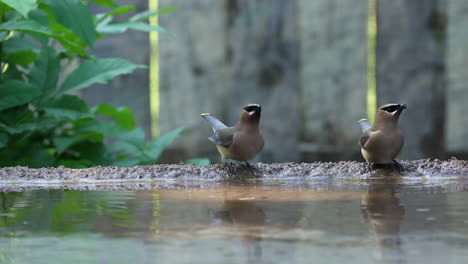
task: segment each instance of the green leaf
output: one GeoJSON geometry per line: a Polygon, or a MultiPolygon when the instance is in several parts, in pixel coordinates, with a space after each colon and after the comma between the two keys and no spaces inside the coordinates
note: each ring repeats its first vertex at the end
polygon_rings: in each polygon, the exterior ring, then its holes
{"type": "Polygon", "coordinates": [[[123,6],[114,9],[106,13],[102,14],[97,14],[96,17],[97,23],[97,27],[104,26],[108,24],[112,21],[112,15],[117,14],[125,14],[130,11],[135,9],[135,7],[133,6],[123,6]]]}
{"type": "Polygon", "coordinates": [[[57,34],[50,30],[48,27],[44,26],[33,20],[24,20],[20,21],[11,21],[4,23],[0,24],[0,31],[15,31],[33,33],[50,37],[57,37],[57,34]]]}
{"type": "Polygon", "coordinates": [[[15,64],[20,65],[26,67],[36,59],[37,55],[36,53],[30,50],[27,50],[23,51],[19,51],[12,53],[8,54],[4,54],[6,55],[4,61],[10,64],[15,64]]]}
{"type": "Polygon", "coordinates": [[[184,164],[192,164],[198,166],[205,166],[210,165],[210,160],[206,158],[196,158],[192,159],[189,159],[184,162],[184,164]]]}
{"type": "Polygon", "coordinates": [[[130,6],[122,6],[114,9],[106,13],[106,15],[125,14],[128,13],[130,11],[135,10],[135,6],[128,5],[130,6]]]}
{"type": "MultiPolygon", "coordinates": [[[[0,31],[15,31],[36,34],[42,36],[53,38],[60,42],[60,44],[71,52],[76,53],[82,56],[87,56],[86,52],[83,50],[83,46],[72,37],[64,32],[57,33],[51,30],[50,28],[39,23],[34,20],[23,20],[21,21],[11,21],[6,23],[0,24],[0,31]]],[[[47,41],[47,39],[42,39],[42,43],[47,41]]],[[[36,15],[39,19],[41,17],[36,15]]],[[[49,26],[53,27],[53,24],[49,26]]]]}
{"type": "Polygon", "coordinates": [[[33,112],[29,108],[27,104],[7,109],[0,111],[0,123],[3,123],[5,126],[17,124],[19,120],[20,121],[24,121],[25,122],[30,119],[33,118],[33,112]]]}
{"type": "Polygon", "coordinates": [[[146,153],[152,160],[154,162],[158,160],[162,152],[178,137],[183,133],[186,131],[183,127],[171,131],[153,140],[149,143],[148,144],[146,148],[147,149],[146,153]]]}
{"type": "Polygon", "coordinates": [[[145,134],[143,130],[144,129],[138,128],[136,129],[126,133],[119,137],[117,141],[113,144],[111,145],[110,150],[113,152],[121,151],[129,153],[133,153],[135,154],[142,153],[144,152],[145,144],[145,134]]]}
{"type": "Polygon", "coordinates": [[[18,125],[12,126],[7,126],[3,129],[6,129],[4,130],[11,134],[20,134],[25,132],[37,130],[40,127],[38,123],[32,122],[26,122],[28,123],[23,123],[18,125]]]}
{"type": "Polygon", "coordinates": [[[69,28],[64,26],[58,21],[49,7],[45,5],[41,4],[40,6],[40,10],[34,10],[34,12],[31,12],[31,16],[35,19],[39,19],[43,25],[47,25],[51,30],[57,34],[54,38],[58,40],[69,52],[78,54],[81,56],[88,57],[85,49],[88,44],[77,35],[69,28]],[[46,20],[44,23],[44,16],[46,20]]]}
{"type": "Polygon", "coordinates": [[[3,83],[10,80],[22,80],[23,76],[23,74],[16,66],[16,65],[11,64],[13,65],[8,65],[8,66],[5,72],[2,72],[4,73],[0,75],[0,83],[3,83]]]}
{"type": "Polygon", "coordinates": [[[133,16],[129,19],[130,22],[134,22],[149,18],[149,17],[164,13],[171,12],[177,9],[177,7],[166,7],[168,8],[164,8],[157,10],[150,10],[143,12],[140,13],[133,16]]]}
{"type": "Polygon", "coordinates": [[[22,123],[9,126],[7,126],[4,128],[8,133],[13,134],[20,134],[26,132],[34,131],[39,130],[44,131],[51,128],[52,126],[56,125],[56,120],[50,117],[40,117],[36,119],[32,119],[22,123]]]}
{"type": "Polygon", "coordinates": [[[114,166],[125,167],[129,167],[141,164],[142,163],[140,158],[138,157],[135,157],[131,158],[127,158],[119,160],[116,161],[111,164],[114,166]]]}
{"type": "Polygon", "coordinates": [[[17,12],[9,12],[12,8],[4,3],[0,0],[0,16],[4,18],[4,21],[11,20],[10,18],[15,16],[16,17],[20,17],[21,15],[17,12]]]}
{"type": "Polygon", "coordinates": [[[59,155],[75,142],[75,137],[59,136],[58,137],[54,137],[52,140],[56,148],[56,150],[59,155]]]}
{"type": "MultiPolygon", "coordinates": [[[[96,28],[101,27],[99,26],[104,26],[108,24],[112,21],[112,16],[107,16],[104,14],[99,14],[97,15],[96,16],[96,28]]],[[[99,33],[98,30],[97,32],[99,33]]],[[[100,37],[100,34],[99,35],[100,37]]]]}
{"type": "Polygon", "coordinates": [[[103,21],[106,18],[116,14],[125,14],[130,11],[134,10],[136,8],[133,6],[121,6],[103,14],[100,14],[96,15],[96,17],[98,21],[99,22],[103,21]]]}
{"type": "Polygon", "coordinates": [[[71,146],[79,142],[86,140],[88,140],[99,143],[102,142],[102,135],[98,133],[93,132],[90,132],[86,133],[82,133],[74,135],[68,136],[57,136],[52,139],[55,146],[56,146],[56,150],[59,155],[61,154],[71,146]]]}
{"type": "Polygon", "coordinates": [[[4,83],[0,84],[0,110],[2,110],[16,106],[28,103],[29,102],[40,94],[39,90],[31,85],[18,80],[9,80],[4,83]]]}
{"type": "Polygon", "coordinates": [[[5,148],[3,147],[7,146],[8,140],[8,134],[1,132],[0,133],[0,148],[5,148]]]}
{"type": "Polygon", "coordinates": [[[73,145],[71,148],[74,151],[78,153],[80,159],[87,161],[92,165],[108,165],[112,162],[112,157],[110,153],[108,153],[107,148],[105,144],[101,142],[84,141],[73,145]]]}
{"type": "Polygon", "coordinates": [[[50,166],[55,162],[55,158],[54,157],[48,149],[31,146],[29,150],[30,151],[25,152],[25,156],[20,159],[19,161],[19,165],[25,165],[29,167],[36,168],[46,167],[50,166]]]}
{"type": "Polygon", "coordinates": [[[0,1],[13,8],[26,18],[28,14],[31,9],[33,9],[37,1],[38,0],[0,0],[0,1]]]}
{"type": "Polygon", "coordinates": [[[126,133],[122,136],[113,144],[109,147],[109,151],[115,154],[119,154],[116,160],[111,164],[117,166],[133,166],[139,164],[146,164],[150,163],[154,161],[146,152],[148,147],[145,144],[145,133],[140,127],[134,130],[126,133]]]}
{"type": "Polygon", "coordinates": [[[81,133],[92,132],[96,132],[101,134],[107,137],[118,138],[129,131],[120,126],[114,122],[106,122],[91,118],[85,118],[79,120],[75,122],[75,129],[77,134],[81,133]]]}
{"type": "Polygon", "coordinates": [[[136,123],[131,110],[127,107],[120,107],[118,108],[114,106],[106,104],[100,104],[94,109],[94,113],[96,114],[100,114],[111,118],[118,124],[122,127],[126,129],[131,130],[135,129],[136,123]]]}
{"type": "Polygon", "coordinates": [[[23,37],[13,36],[4,41],[3,42],[3,52],[8,53],[12,53],[20,51],[26,51],[28,50],[36,52],[38,50],[37,46],[27,39],[23,37]]]}
{"type": "MultiPolygon", "coordinates": [[[[28,16],[30,21],[31,20],[51,30],[51,32],[52,32],[56,33],[50,27],[49,17],[47,13],[42,10],[41,8],[45,6],[44,4],[40,4],[39,3],[38,8],[32,9],[28,16]]],[[[48,45],[49,37],[53,37],[52,36],[48,36],[37,34],[31,34],[31,37],[39,42],[42,46],[47,45],[48,45]]],[[[23,34],[15,34],[15,36],[18,36],[24,38],[23,34]]],[[[60,33],[53,36],[56,38],[60,38],[60,33]]],[[[11,18],[9,21],[13,21],[11,18]]]]}
{"type": "Polygon", "coordinates": [[[101,6],[108,7],[116,7],[119,5],[117,4],[111,0],[90,0],[93,2],[101,6]]]}
{"type": "Polygon", "coordinates": [[[84,41],[92,48],[96,39],[96,33],[92,16],[87,7],[77,0],[48,0],[47,2],[48,6],[53,14],[55,18],[59,23],[68,28],[77,35],[80,39],[84,41]]]}
{"type": "Polygon", "coordinates": [[[4,32],[0,32],[0,41],[4,42],[9,35],[10,35],[9,32],[3,31],[4,32]]]}
{"type": "Polygon", "coordinates": [[[35,62],[34,66],[31,70],[28,75],[31,83],[32,84],[42,91],[42,96],[47,96],[51,94],[55,91],[58,79],[61,69],[60,63],[60,59],[56,53],[55,50],[45,45],[40,52],[38,60],[35,62]]]}
{"type": "Polygon", "coordinates": [[[67,94],[46,102],[43,108],[50,116],[60,119],[65,119],[76,120],[82,118],[91,117],[92,115],[89,106],[81,99],[77,96],[67,94]]]}
{"type": "Polygon", "coordinates": [[[100,83],[104,84],[115,77],[123,74],[127,74],[133,72],[137,68],[143,68],[144,66],[134,64],[126,60],[118,58],[109,58],[103,59],[89,60],[81,63],[79,67],[72,72],[64,82],[61,88],[62,92],[84,88],[96,83],[100,83]]]}
{"type": "Polygon", "coordinates": [[[97,31],[102,34],[115,34],[122,33],[130,29],[147,32],[153,31],[157,31],[161,33],[167,33],[167,31],[163,28],[159,26],[152,26],[142,22],[124,22],[122,23],[115,23],[99,26],[97,27],[97,31]]]}
{"type": "Polygon", "coordinates": [[[124,153],[124,157],[113,164],[119,166],[131,166],[139,164],[148,164],[157,161],[165,148],[169,145],[181,134],[185,131],[183,127],[169,132],[146,144],[145,145],[144,139],[145,135],[143,130],[140,127],[120,137],[110,148],[111,152],[117,153],[122,152],[124,153]]]}
{"type": "Polygon", "coordinates": [[[51,166],[54,163],[55,159],[50,149],[45,148],[42,144],[38,143],[33,143],[28,145],[17,148],[7,148],[0,151],[0,167],[5,166],[13,166],[20,165],[35,168],[51,166]]]}

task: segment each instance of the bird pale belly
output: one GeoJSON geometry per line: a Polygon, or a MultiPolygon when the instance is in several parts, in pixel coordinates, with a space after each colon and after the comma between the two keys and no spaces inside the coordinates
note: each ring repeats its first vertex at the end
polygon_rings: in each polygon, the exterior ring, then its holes
{"type": "Polygon", "coordinates": [[[366,161],[376,164],[388,164],[392,163],[392,158],[385,157],[384,155],[373,155],[365,150],[366,149],[361,148],[361,152],[366,161]],[[378,156],[379,156],[379,158],[375,157],[378,156]]]}
{"type": "Polygon", "coordinates": [[[232,146],[229,148],[224,147],[220,145],[216,145],[217,148],[222,157],[223,161],[225,159],[230,159],[240,161],[247,161],[253,158],[256,154],[261,148],[259,148],[254,145],[249,145],[249,147],[245,147],[241,149],[232,146]]]}
{"type": "Polygon", "coordinates": [[[217,148],[219,153],[221,154],[223,161],[226,159],[230,158],[228,154],[229,154],[228,151],[228,149],[220,145],[216,145],[217,148]]]}

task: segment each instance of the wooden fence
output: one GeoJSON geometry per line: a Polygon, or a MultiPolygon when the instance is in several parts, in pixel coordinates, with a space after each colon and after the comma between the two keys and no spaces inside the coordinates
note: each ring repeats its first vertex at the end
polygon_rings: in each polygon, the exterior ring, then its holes
{"type": "MultiPolygon", "coordinates": [[[[358,144],[360,130],[356,121],[367,116],[368,66],[368,54],[374,54],[376,62],[375,75],[378,105],[391,102],[406,103],[409,108],[402,114],[400,126],[405,136],[405,146],[400,158],[413,159],[426,157],[445,158],[454,155],[463,158],[468,151],[468,105],[464,101],[468,96],[468,90],[465,86],[468,82],[468,2],[462,0],[287,0],[159,0],[159,7],[179,6],[175,12],[161,15],[158,22],[174,35],[160,35],[160,127],[162,133],[184,125],[188,131],[169,150],[163,161],[177,161],[195,157],[211,157],[216,162],[216,150],[206,138],[212,132],[206,122],[198,116],[207,111],[232,125],[237,121],[242,106],[248,103],[259,103],[263,107],[261,125],[267,143],[259,158],[264,162],[361,159],[358,144]],[[368,19],[373,11],[377,16],[376,49],[368,49],[368,19]],[[375,1],[375,8],[369,5],[369,1],[375,1]]],[[[132,106],[140,115],[138,121],[149,129],[147,77],[128,76],[114,82],[110,86],[125,87],[121,94],[110,95],[119,103],[132,106]]],[[[127,50],[130,60],[147,64],[148,44],[126,36],[126,42],[117,41],[118,52],[127,50]]]]}

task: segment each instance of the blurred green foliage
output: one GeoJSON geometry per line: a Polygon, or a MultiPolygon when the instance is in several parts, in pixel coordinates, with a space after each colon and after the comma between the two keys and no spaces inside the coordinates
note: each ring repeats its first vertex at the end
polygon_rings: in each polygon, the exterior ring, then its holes
{"type": "Polygon", "coordinates": [[[194,159],[189,159],[184,162],[186,164],[192,164],[198,166],[206,166],[211,164],[209,159],[207,158],[192,158],[194,159]]]}
{"type": "Polygon", "coordinates": [[[49,232],[63,234],[67,234],[81,232],[92,232],[96,227],[97,219],[101,218],[106,226],[132,227],[134,223],[135,211],[142,207],[151,206],[134,199],[135,191],[86,191],[52,190],[40,190],[31,192],[4,192],[0,194],[0,235],[4,235],[8,234],[8,230],[12,231],[25,229],[29,232],[49,232]],[[25,206],[16,207],[19,202],[25,206]],[[27,222],[27,227],[23,224],[27,222]]]}
{"type": "Polygon", "coordinates": [[[106,104],[91,107],[78,96],[69,93],[97,83],[105,84],[117,76],[130,73],[146,66],[134,64],[121,58],[98,58],[89,53],[97,40],[112,34],[122,33],[129,29],[144,31],[153,31],[166,32],[162,27],[148,25],[145,21],[148,17],[173,10],[171,8],[155,11],[147,11],[135,15],[127,21],[121,22],[114,21],[114,16],[135,10],[133,6],[119,6],[111,0],[92,0],[88,1],[70,0],[0,0],[0,57],[1,61],[0,90],[0,166],[23,165],[33,167],[56,166],[61,165],[78,168],[96,165],[107,165],[128,166],[154,163],[169,144],[184,131],[181,127],[148,142],[142,129],[137,127],[131,110],[126,107],[118,107],[106,104]],[[108,9],[107,13],[92,15],[87,6],[91,2],[108,9]]]}

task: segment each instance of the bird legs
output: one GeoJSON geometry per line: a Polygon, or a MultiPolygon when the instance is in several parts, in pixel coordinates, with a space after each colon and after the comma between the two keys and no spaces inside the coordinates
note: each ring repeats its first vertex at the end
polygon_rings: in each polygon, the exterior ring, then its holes
{"type": "MultiPolygon", "coordinates": [[[[397,171],[401,174],[403,170],[403,166],[395,160],[392,160],[392,164],[397,171]]],[[[373,164],[369,162],[367,162],[366,168],[368,172],[372,172],[376,166],[380,164],[373,164]]]]}
{"type": "Polygon", "coordinates": [[[255,168],[250,164],[246,161],[245,160],[245,165],[250,172],[253,176],[256,176],[254,172],[254,170],[255,168]]]}
{"type": "Polygon", "coordinates": [[[224,160],[224,165],[227,172],[229,176],[234,176],[235,174],[235,169],[234,167],[235,165],[229,162],[225,161],[224,160]]]}
{"type": "MultiPolygon", "coordinates": [[[[224,162],[224,166],[229,176],[234,176],[236,173],[235,164],[225,161],[224,162]]],[[[246,160],[245,163],[244,167],[248,169],[250,173],[254,176],[256,176],[254,172],[255,168],[249,163],[246,160]]]]}
{"type": "Polygon", "coordinates": [[[403,169],[402,165],[395,160],[393,159],[392,161],[394,166],[397,171],[401,174],[401,173],[403,170],[403,169]]]}
{"type": "Polygon", "coordinates": [[[368,172],[372,172],[373,170],[373,164],[369,162],[367,162],[366,168],[368,172]]]}

